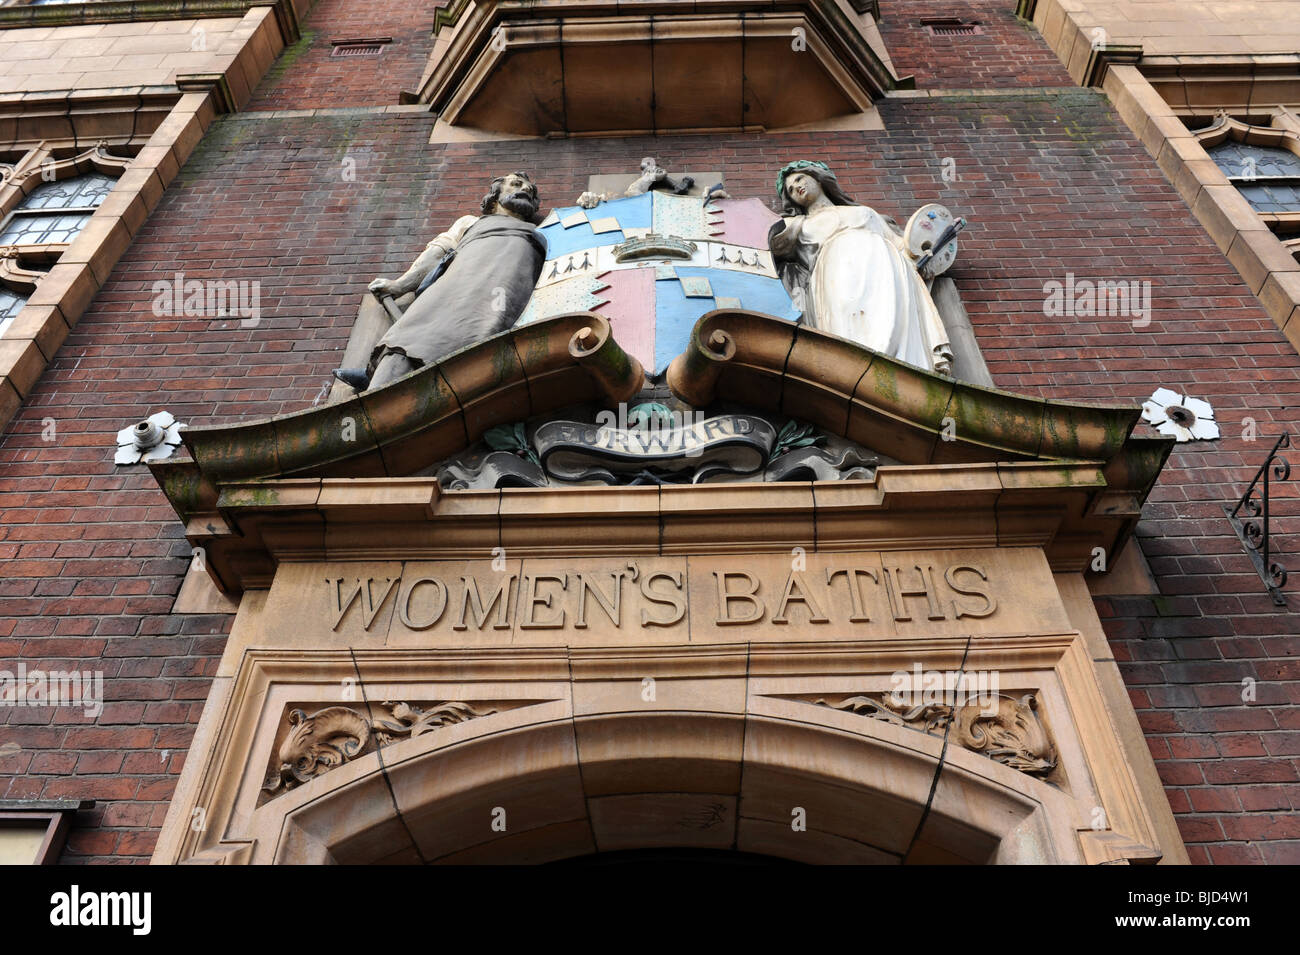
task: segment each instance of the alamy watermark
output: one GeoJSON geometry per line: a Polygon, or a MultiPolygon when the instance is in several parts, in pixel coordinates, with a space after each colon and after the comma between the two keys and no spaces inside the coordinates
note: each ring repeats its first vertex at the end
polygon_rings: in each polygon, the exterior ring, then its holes
{"type": "Polygon", "coordinates": [[[96,719],[103,711],[103,671],[28,670],[25,663],[19,663],[16,674],[9,670],[0,670],[0,706],[56,706],[81,707],[89,719],[96,719]]]}
{"type": "Polygon", "coordinates": [[[952,671],[924,670],[918,662],[910,671],[896,671],[890,676],[891,688],[890,694],[896,703],[907,706],[922,706],[941,705],[953,707],[979,706],[984,715],[993,715],[998,711],[999,689],[999,673],[995,670],[970,670],[952,671]]]}
{"type": "Polygon", "coordinates": [[[1068,316],[1073,317],[1120,316],[1133,318],[1133,327],[1144,327],[1150,323],[1151,307],[1151,281],[1119,281],[1076,279],[1074,272],[1067,272],[1065,282],[1050,280],[1043,284],[1044,303],[1043,312],[1046,317],[1068,316]]]}
{"type": "Polygon", "coordinates": [[[661,405],[646,403],[630,407],[627,402],[621,402],[616,410],[602,410],[597,415],[595,423],[601,434],[635,432],[641,436],[641,447],[645,450],[656,448],[663,453],[679,452],[687,458],[701,455],[710,434],[704,428],[709,416],[702,412],[689,410],[683,411],[673,410],[661,405]]]}
{"type": "Polygon", "coordinates": [[[254,327],[260,323],[260,281],[254,280],[186,279],[184,272],[178,272],[170,279],[161,279],[153,283],[152,290],[153,297],[152,308],[154,315],[160,317],[199,317],[214,318],[239,317],[241,327],[254,327]]]}
{"type": "Polygon", "coordinates": [[[79,885],[73,884],[67,892],[55,892],[50,898],[51,909],[49,917],[50,925],[58,927],[99,926],[118,926],[130,928],[135,936],[149,935],[151,931],[152,894],[148,891],[105,891],[81,890],[79,885]]]}

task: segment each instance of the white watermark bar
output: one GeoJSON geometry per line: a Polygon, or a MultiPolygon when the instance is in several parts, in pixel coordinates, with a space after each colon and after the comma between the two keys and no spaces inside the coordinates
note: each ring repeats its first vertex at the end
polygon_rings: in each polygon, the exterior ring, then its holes
{"type": "Polygon", "coordinates": [[[997,713],[1000,688],[999,671],[976,670],[949,671],[923,670],[920,664],[914,664],[911,671],[895,671],[891,676],[891,695],[898,703],[908,706],[947,706],[957,708],[976,705],[986,716],[997,713]]]}
{"type": "Polygon", "coordinates": [[[187,317],[216,318],[238,317],[242,327],[256,327],[260,321],[260,281],[254,280],[186,279],[184,272],[178,272],[170,279],[160,279],[152,284],[153,297],[152,304],[153,315],[160,317],[187,317]]]}
{"type": "Polygon", "coordinates": [[[19,663],[16,673],[6,669],[0,671],[0,706],[24,706],[28,707],[53,706],[81,707],[89,719],[96,719],[103,711],[103,671],[75,671],[28,669],[25,663],[19,663]]]}

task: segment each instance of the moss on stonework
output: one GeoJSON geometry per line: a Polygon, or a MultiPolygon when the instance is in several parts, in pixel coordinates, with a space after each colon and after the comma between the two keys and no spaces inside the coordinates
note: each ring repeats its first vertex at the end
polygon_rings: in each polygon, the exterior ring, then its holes
{"type": "Polygon", "coordinates": [[[218,115],[203,137],[196,145],[193,152],[179,171],[172,188],[164,194],[164,199],[178,186],[188,186],[211,178],[211,173],[226,168],[231,162],[231,154],[253,137],[257,129],[250,124],[238,122],[238,114],[218,115]]]}
{"type": "Polygon", "coordinates": [[[270,507],[279,503],[280,497],[277,489],[269,486],[245,486],[226,491],[227,499],[227,506],[250,507],[270,507]]]}
{"type": "Polygon", "coordinates": [[[279,81],[285,73],[311,46],[318,32],[304,29],[299,39],[284,49],[268,71],[263,81],[263,86],[268,86],[279,81]]]}

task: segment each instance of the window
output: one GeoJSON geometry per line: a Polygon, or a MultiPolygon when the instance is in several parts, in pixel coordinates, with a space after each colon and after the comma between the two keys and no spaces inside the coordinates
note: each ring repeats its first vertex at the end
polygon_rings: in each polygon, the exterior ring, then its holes
{"type": "MultiPolygon", "coordinates": [[[[1290,253],[1300,260],[1300,135],[1289,129],[1266,125],[1256,125],[1220,111],[1208,124],[1200,128],[1190,127],[1194,135],[1228,180],[1290,253]]],[[[1246,117],[1258,121],[1262,117],[1246,117]]]]}
{"type": "Polygon", "coordinates": [[[0,334],[26,304],[27,297],[12,291],[0,284],[0,334]]]}
{"type": "Polygon", "coordinates": [[[59,181],[44,183],[27,195],[11,215],[0,232],[0,245],[27,245],[68,243],[72,241],[107,195],[115,182],[114,178],[98,173],[90,173],[59,181]]]}
{"type": "Polygon", "coordinates": [[[1272,146],[1251,145],[1230,139],[1206,149],[1210,156],[1256,211],[1260,213],[1300,212],[1300,157],[1286,149],[1272,146]]]}
{"type": "Polygon", "coordinates": [[[0,800],[0,865],[51,865],[57,863],[76,813],[93,808],[96,803],[92,800],[0,800]]]}
{"type": "Polygon", "coordinates": [[[131,163],[128,157],[110,154],[102,143],[75,155],[58,155],[41,145],[23,152],[12,151],[0,152],[0,180],[7,187],[0,191],[0,333],[4,332],[21,312],[42,278],[86,225],[116,184],[116,177],[131,163]]]}

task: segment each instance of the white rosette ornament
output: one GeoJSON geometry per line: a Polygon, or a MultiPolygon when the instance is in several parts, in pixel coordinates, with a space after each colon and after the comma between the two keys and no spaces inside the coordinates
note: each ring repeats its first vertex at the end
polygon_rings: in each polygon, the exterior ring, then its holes
{"type": "Polygon", "coordinates": [[[1161,434],[1174,437],[1179,443],[1197,440],[1212,440],[1220,437],[1220,430],[1214,419],[1214,412],[1209,402],[1160,387],[1143,406],[1142,417],[1156,428],[1161,434]]]}
{"type": "Polygon", "coordinates": [[[169,411],[159,411],[134,425],[121,429],[117,434],[118,447],[114,460],[116,465],[127,465],[169,458],[181,442],[179,431],[186,426],[177,421],[169,411]]]}

